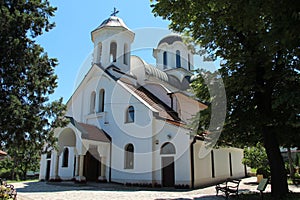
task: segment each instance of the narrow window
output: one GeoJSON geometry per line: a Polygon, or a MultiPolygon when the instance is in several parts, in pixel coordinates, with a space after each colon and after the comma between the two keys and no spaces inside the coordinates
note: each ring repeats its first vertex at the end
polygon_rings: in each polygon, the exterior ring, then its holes
{"type": "Polygon", "coordinates": [[[134,146],[131,144],[127,144],[125,147],[125,164],[124,168],[127,169],[133,169],[134,167],[134,146]]]}
{"type": "Polygon", "coordinates": [[[116,62],[117,50],[117,46],[116,42],[111,42],[110,47],[110,62],[116,62]]]}
{"type": "Polygon", "coordinates": [[[176,68],[180,68],[181,67],[181,63],[180,52],[178,49],[176,52],[176,68]]]}
{"type": "Polygon", "coordinates": [[[167,69],[167,53],[165,50],[163,53],[163,69],[167,69]]]}
{"type": "Polygon", "coordinates": [[[211,154],[211,166],[212,178],[215,178],[215,173],[214,160],[214,153],[212,149],[211,154]]]}
{"type": "Polygon", "coordinates": [[[126,44],[124,44],[124,50],[123,59],[123,63],[126,65],[128,65],[128,54],[129,56],[128,51],[128,45],[126,44]]]}
{"type": "Polygon", "coordinates": [[[99,109],[98,107],[99,112],[104,112],[104,106],[105,94],[105,90],[103,89],[101,89],[99,93],[99,109]]]}
{"type": "Polygon", "coordinates": [[[96,93],[94,91],[91,93],[90,102],[90,113],[96,112],[95,111],[95,107],[96,93]]]}
{"type": "Polygon", "coordinates": [[[134,112],[134,107],[133,106],[129,106],[127,110],[126,117],[126,122],[129,123],[134,122],[135,113],[134,112]]]}
{"type": "Polygon", "coordinates": [[[230,152],[229,154],[229,164],[230,172],[230,176],[233,176],[232,167],[232,157],[230,152]]]}
{"type": "Polygon", "coordinates": [[[63,152],[63,153],[62,167],[68,167],[68,164],[69,152],[68,148],[65,148],[63,152]]]}
{"type": "Polygon", "coordinates": [[[167,142],[163,144],[160,151],[160,154],[176,154],[176,150],[174,145],[172,143],[168,142],[167,142]]]}

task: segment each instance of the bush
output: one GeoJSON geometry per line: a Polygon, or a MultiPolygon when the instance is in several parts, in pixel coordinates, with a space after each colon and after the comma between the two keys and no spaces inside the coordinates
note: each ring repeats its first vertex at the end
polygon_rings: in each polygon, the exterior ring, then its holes
{"type": "Polygon", "coordinates": [[[252,168],[254,168],[262,170],[265,172],[269,172],[270,170],[266,152],[264,147],[259,143],[257,143],[256,146],[252,147],[245,148],[244,151],[244,157],[242,161],[242,163],[252,168]]]}

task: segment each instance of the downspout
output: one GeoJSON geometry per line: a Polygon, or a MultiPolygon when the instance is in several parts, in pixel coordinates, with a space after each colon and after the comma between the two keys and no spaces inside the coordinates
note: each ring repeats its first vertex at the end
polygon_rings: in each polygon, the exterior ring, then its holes
{"type": "Polygon", "coordinates": [[[109,182],[111,182],[111,170],[112,156],[112,140],[111,138],[110,149],[110,157],[109,164],[110,162],[109,166],[110,164],[109,169],[109,182]]]}
{"type": "Polygon", "coordinates": [[[192,143],[190,144],[190,148],[191,164],[191,188],[194,189],[195,176],[194,171],[194,145],[196,142],[196,137],[194,136],[192,143]]]}

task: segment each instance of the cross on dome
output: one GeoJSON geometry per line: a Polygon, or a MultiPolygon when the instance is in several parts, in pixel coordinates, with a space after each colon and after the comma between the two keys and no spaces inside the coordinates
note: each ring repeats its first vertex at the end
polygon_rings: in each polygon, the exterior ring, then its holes
{"type": "Polygon", "coordinates": [[[114,9],[111,15],[109,16],[117,16],[115,15],[119,13],[119,12],[114,6],[114,9]]]}

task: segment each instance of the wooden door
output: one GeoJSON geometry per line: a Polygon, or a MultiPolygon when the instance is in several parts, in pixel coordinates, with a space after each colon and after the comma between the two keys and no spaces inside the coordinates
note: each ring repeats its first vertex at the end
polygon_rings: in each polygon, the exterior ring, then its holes
{"type": "Polygon", "coordinates": [[[174,163],[174,157],[162,157],[162,183],[163,187],[174,187],[175,181],[174,163]]]}

